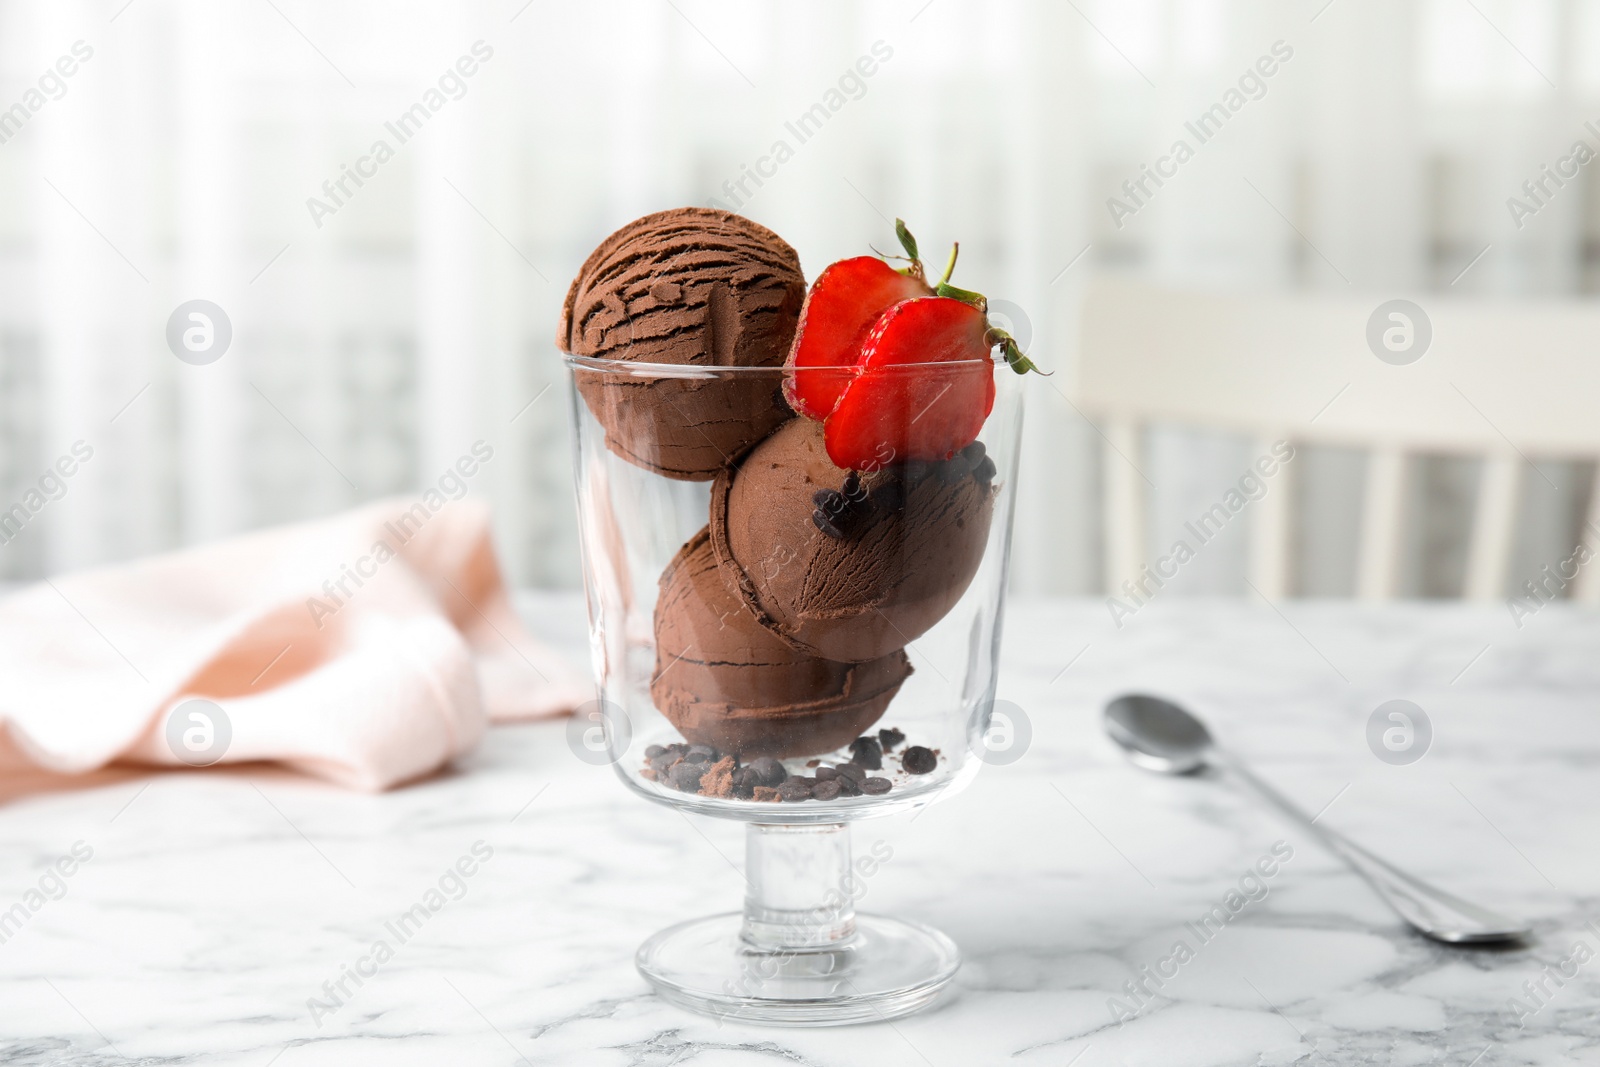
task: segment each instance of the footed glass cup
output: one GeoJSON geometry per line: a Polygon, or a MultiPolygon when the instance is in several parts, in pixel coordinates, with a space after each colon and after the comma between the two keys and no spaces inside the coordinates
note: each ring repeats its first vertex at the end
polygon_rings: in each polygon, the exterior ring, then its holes
{"type": "MultiPolygon", "coordinates": [[[[893,445],[880,445],[869,470],[853,474],[828,462],[822,425],[799,417],[769,430],[784,409],[785,370],[630,363],[566,356],[572,387],[575,477],[592,652],[600,699],[578,712],[589,750],[639,796],[689,813],[747,823],[744,911],[692,919],[655,934],[637,952],[637,968],[664,998],[699,1012],[751,1022],[818,1026],[893,1018],[930,1004],[959,969],[959,950],[944,934],[915,922],[856,913],[853,905],[884,856],[850,851],[851,822],[913,810],[961,789],[977,773],[993,706],[1021,432],[1023,381],[1002,363],[932,364],[967,390],[992,373],[995,399],[974,443],[947,462],[899,463],[893,445]],[[753,403],[769,414],[749,421],[760,442],[739,439],[737,419],[753,403]],[[726,465],[706,481],[720,454],[726,465]]],[[[924,367],[891,367],[872,424],[889,441],[915,440],[920,418],[944,415],[924,367]]]]}

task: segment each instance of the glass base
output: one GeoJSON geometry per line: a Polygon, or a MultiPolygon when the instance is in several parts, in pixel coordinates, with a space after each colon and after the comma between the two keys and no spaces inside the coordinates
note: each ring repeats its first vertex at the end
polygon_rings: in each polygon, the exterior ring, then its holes
{"type": "Polygon", "coordinates": [[[746,915],[736,912],[684,922],[657,933],[643,944],[635,957],[639,971],[663,998],[678,1006],[722,1020],[792,1026],[823,1026],[887,1020],[913,1013],[932,1003],[957,972],[961,962],[956,944],[937,930],[919,924],[879,916],[855,914],[852,935],[829,947],[763,949],[746,940],[746,915]]]}

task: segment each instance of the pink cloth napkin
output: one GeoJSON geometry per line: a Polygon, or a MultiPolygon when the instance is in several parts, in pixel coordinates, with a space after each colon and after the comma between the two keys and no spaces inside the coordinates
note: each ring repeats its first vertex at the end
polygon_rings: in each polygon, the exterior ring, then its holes
{"type": "Polygon", "coordinates": [[[574,668],[530,638],[514,615],[492,546],[488,507],[464,498],[432,510],[423,502],[390,500],[320,521],[272,529],[177,553],[46,581],[0,601],[0,778],[25,769],[80,775],[116,761],[179,766],[212,760],[220,733],[230,733],[219,762],[278,761],[356,788],[382,789],[425,774],[476,746],[489,723],[561,714],[593,696],[593,685],[574,668]],[[205,698],[222,709],[227,726],[191,719],[192,698],[205,698]],[[200,723],[201,731],[174,748],[168,721],[176,708],[182,731],[200,723]]]}

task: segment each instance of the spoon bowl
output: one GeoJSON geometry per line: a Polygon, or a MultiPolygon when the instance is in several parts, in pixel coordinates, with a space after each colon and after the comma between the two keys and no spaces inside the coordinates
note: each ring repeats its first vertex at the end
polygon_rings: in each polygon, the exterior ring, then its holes
{"type": "Polygon", "coordinates": [[[1195,773],[1206,765],[1213,750],[1213,740],[1204,723],[1182,708],[1161,698],[1142,694],[1128,694],[1112,700],[1104,710],[1105,728],[1108,734],[1125,752],[1131,762],[1145,769],[1160,773],[1177,775],[1195,773]]]}

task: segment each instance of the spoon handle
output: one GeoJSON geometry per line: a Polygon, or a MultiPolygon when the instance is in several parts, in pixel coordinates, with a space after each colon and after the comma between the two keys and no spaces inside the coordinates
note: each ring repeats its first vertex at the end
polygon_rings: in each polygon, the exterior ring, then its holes
{"type": "Polygon", "coordinates": [[[1330,828],[1317,823],[1298,806],[1229,753],[1213,749],[1217,764],[1224,766],[1291,821],[1312,834],[1364,878],[1402,918],[1425,935],[1445,942],[1489,942],[1511,940],[1527,935],[1528,929],[1523,924],[1444,891],[1398,868],[1330,828]]]}

